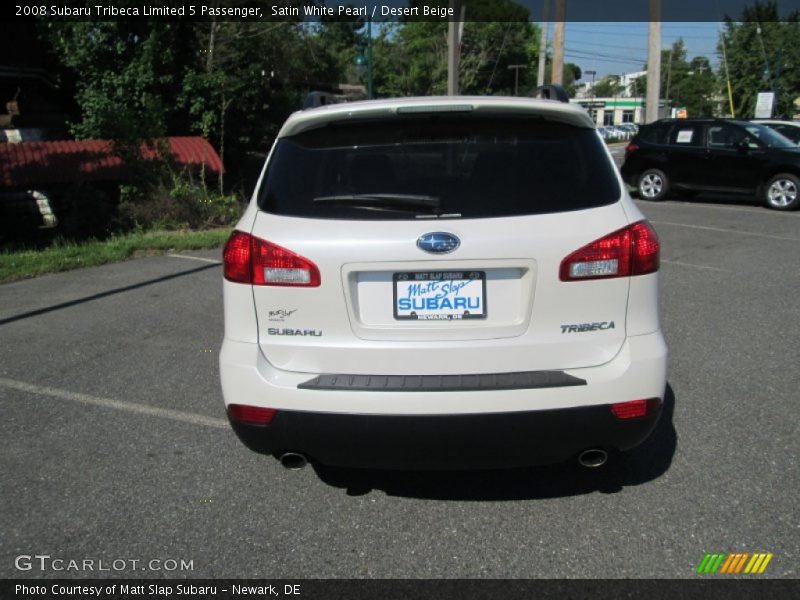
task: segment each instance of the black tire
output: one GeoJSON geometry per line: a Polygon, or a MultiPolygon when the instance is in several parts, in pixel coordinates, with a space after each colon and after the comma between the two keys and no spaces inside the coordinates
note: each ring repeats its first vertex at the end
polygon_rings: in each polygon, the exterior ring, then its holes
{"type": "Polygon", "coordinates": [[[785,211],[797,209],[800,205],[800,178],[794,174],[786,173],[781,173],[770,178],[762,188],[761,193],[763,201],[768,208],[785,211]]]}
{"type": "Polygon", "coordinates": [[[643,200],[656,201],[660,201],[666,198],[670,187],[668,178],[664,172],[658,169],[650,168],[642,172],[637,179],[637,190],[639,198],[643,200]]]}

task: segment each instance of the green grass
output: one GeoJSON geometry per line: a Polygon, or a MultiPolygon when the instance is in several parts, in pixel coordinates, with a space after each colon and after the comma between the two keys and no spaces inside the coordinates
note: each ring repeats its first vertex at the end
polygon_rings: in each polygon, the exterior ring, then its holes
{"type": "Polygon", "coordinates": [[[218,229],[207,231],[185,232],[140,232],[116,236],[104,241],[93,240],[79,243],[56,241],[50,247],[43,249],[8,252],[0,252],[0,283],[39,276],[45,274],[121,261],[137,256],[163,254],[170,252],[221,247],[230,233],[230,229],[218,229]]]}

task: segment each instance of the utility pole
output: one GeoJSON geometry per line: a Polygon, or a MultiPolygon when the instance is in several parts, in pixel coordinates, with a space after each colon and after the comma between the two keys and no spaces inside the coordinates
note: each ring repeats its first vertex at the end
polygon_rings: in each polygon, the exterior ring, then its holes
{"type": "Polygon", "coordinates": [[[563,85],[564,58],[564,36],[566,5],[566,0],[556,0],[556,7],[554,24],[553,47],[553,56],[551,78],[551,83],[563,85]]]}
{"type": "Polygon", "coordinates": [[[649,123],[658,120],[660,93],[661,47],[661,0],[649,0],[649,29],[646,107],[646,115],[645,122],[649,123]]]}
{"type": "Polygon", "coordinates": [[[518,94],[518,90],[519,70],[528,66],[524,64],[516,64],[514,65],[510,65],[506,68],[515,70],[515,82],[514,95],[517,96],[518,94]]]}
{"type": "Polygon", "coordinates": [[[672,71],[672,67],[674,52],[674,43],[670,50],[668,62],[668,68],[666,85],[665,98],[665,108],[669,111],[671,117],[670,100],[671,85],[672,71]]]}
{"type": "Polygon", "coordinates": [[[725,67],[725,71],[730,112],[730,117],[735,119],[735,110],[733,98],[732,89],[728,67],[727,55],[725,37],[725,35],[721,28],[720,33],[720,37],[723,53],[723,62],[725,67]]]}
{"type": "Polygon", "coordinates": [[[369,17],[367,23],[367,50],[368,54],[367,58],[368,76],[367,89],[368,99],[374,99],[373,78],[373,65],[372,44],[372,40],[371,17],[369,17]]]}
{"type": "Polygon", "coordinates": [[[537,78],[537,87],[543,86],[545,82],[546,56],[549,23],[548,22],[548,17],[550,0],[543,0],[543,12],[540,39],[537,78]]]}
{"type": "Polygon", "coordinates": [[[593,100],[595,96],[594,86],[595,84],[595,77],[598,71],[594,70],[584,70],[582,75],[591,75],[592,79],[591,80],[591,96],[593,100]]]}
{"type": "Polygon", "coordinates": [[[584,75],[591,75],[591,87],[590,92],[591,102],[589,110],[589,113],[592,119],[592,121],[596,123],[597,111],[594,105],[595,95],[595,91],[594,87],[595,83],[596,70],[586,70],[581,73],[584,75]]]}
{"type": "MultiPolygon", "coordinates": [[[[448,21],[448,73],[447,94],[450,96],[455,96],[459,94],[459,73],[460,43],[459,34],[460,24],[455,19],[448,21]]],[[[449,7],[453,9],[453,15],[459,14],[459,0],[449,0],[449,7]]]]}

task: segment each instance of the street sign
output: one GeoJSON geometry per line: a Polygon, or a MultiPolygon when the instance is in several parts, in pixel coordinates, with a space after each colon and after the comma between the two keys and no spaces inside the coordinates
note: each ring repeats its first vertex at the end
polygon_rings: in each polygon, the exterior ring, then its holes
{"type": "Polygon", "coordinates": [[[771,118],[773,110],[775,96],[774,92],[760,92],[757,97],[757,101],[755,111],[755,118],[771,118]]]}

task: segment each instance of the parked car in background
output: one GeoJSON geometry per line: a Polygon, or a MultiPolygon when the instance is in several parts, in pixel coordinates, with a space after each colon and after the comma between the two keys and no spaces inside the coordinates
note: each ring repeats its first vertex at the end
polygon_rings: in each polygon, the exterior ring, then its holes
{"type": "Polygon", "coordinates": [[[800,121],[777,120],[755,119],[752,122],[761,124],[770,128],[779,133],[794,143],[800,146],[800,121]]]}
{"type": "Polygon", "coordinates": [[[766,206],[779,210],[791,210],[800,207],[800,149],[785,137],[764,125],[747,121],[708,118],[710,119],[667,119],[643,126],[626,148],[625,160],[621,169],[624,180],[636,188],[641,199],[662,200],[673,191],[688,197],[700,192],[744,194],[756,194],[766,206]]]}
{"type": "Polygon", "coordinates": [[[347,467],[419,468],[514,467],[576,458],[584,466],[601,466],[611,451],[628,449],[645,440],[656,424],[665,394],[667,353],[658,314],[659,244],[656,233],[629,196],[588,114],[580,107],[550,100],[466,96],[357,102],[295,112],[281,128],[252,200],[224,249],[224,338],[220,358],[221,388],[231,425],[248,448],[278,457],[284,466],[296,468],[310,462],[347,467]]]}
{"type": "Polygon", "coordinates": [[[624,128],[620,125],[610,127],[614,136],[623,141],[626,141],[633,137],[633,132],[626,128],[624,128]]]}
{"type": "Polygon", "coordinates": [[[612,126],[602,126],[597,128],[598,132],[604,140],[610,143],[625,141],[629,138],[629,133],[612,126]]]}
{"type": "Polygon", "coordinates": [[[637,133],[639,129],[638,125],[631,123],[623,123],[617,126],[617,127],[626,131],[630,133],[631,137],[637,133]]]}

